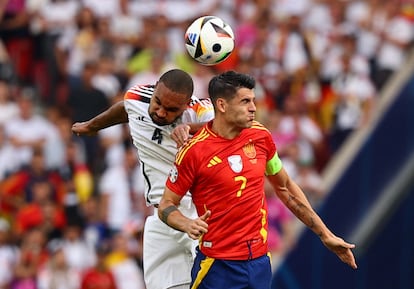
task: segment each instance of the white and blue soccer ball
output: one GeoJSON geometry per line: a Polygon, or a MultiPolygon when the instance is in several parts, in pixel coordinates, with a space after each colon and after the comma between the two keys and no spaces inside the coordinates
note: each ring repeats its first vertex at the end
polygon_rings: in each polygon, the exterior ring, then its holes
{"type": "Polygon", "coordinates": [[[198,62],[204,65],[214,65],[219,63],[228,58],[234,49],[234,34],[231,26],[220,18],[215,16],[203,16],[196,19],[187,29],[185,35],[185,46],[190,56],[198,62]]]}

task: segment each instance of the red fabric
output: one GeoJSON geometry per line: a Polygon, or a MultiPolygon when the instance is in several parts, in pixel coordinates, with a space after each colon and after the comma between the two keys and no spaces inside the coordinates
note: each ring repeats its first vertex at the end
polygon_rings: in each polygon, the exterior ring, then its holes
{"type": "Polygon", "coordinates": [[[204,235],[200,243],[200,249],[207,256],[220,259],[239,260],[244,260],[261,256],[267,253],[267,207],[264,192],[264,176],[267,162],[276,154],[276,147],[268,130],[256,121],[251,128],[243,130],[241,134],[232,140],[226,140],[211,132],[211,122],[197,133],[187,145],[181,149],[177,155],[175,166],[177,170],[176,174],[172,172],[167,182],[167,187],[179,195],[183,195],[190,191],[199,215],[203,215],[206,210],[211,210],[211,215],[208,220],[209,232],[204,235]]]}
{"type": "MultiPolygon", "coordinates": [[[[20,210],[19,210],[17,214],[15,223],[16,233],[20,234],[25,232],[30,229],[36,227],[41,226],[46,220],[43,209],[40,205],[36,204],[29,204],[24,207],[20,210]]],[[[66,224],[66,218],[63,210],[57,207],[56,207],[53,213],[52,220],[54,228],[62,229],[66,224]]]]}
{"type": "Polygon", "coordinates": [[[11,39],[5,42],[5,46],[16,71],[17,76],[21,79],[29,81],[32,77],[33,57],[33,41],[29,38],[14,38],[16,39],[11,39]]]}
{"type": "Polygon", "coordinates": [[[112,273],[109,271],[101,271],[95,268],[93,268],[86,272],[82,280],[81,289],[116,289],[116,285],[115,280],[112,273]]]}
{"type": "MultiPolygon", "coordinates": [[[[30,182],[33,176],[30,171],[26,170],[22,170],[10,176],[6,179],[0,184],[0,194],[1,200],[0,207],[2,211],[7,214],[14,214],[16,209],[15,206],[15,201],[18,199],[24,200],[25,196],[25,191],[26,187],[30,182]]],[[[62,178],[58,173],[52,172],[46,172],[44,177],[52,184],[56,194],[55,199],[58,204],[62,204],[66,193],[66,189],[65,184],[62,178]]]]}

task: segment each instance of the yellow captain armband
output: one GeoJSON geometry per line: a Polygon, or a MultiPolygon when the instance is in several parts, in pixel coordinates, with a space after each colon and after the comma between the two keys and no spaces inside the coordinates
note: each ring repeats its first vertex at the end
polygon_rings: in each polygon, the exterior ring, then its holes
{"type": "Polygon", "coordinates": [[[266,165],[266,175],[274,175],[278,173],[281,170],[282,166],[282,162],[279,157],[277,153],[278,152],[276,152],[272,159],[269,160],[266,165]]]}

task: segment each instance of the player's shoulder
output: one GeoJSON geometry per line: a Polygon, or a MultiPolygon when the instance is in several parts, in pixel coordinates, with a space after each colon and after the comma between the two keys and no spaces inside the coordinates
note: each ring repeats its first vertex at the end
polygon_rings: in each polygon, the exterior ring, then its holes
{"type": "Polygon", "coordinates": [[[271,133],[266,126],[257,121],[253,121],[253,123],[251,127],[243,132],[244,137],[246,137],[258,140],[259,139],[272,139],[271,133]]]}
{"type": "Polygon", "coordinates": [[[200,109],[204,110],[208,110],[213,108],[211,100],[208,98],[201,99],[194,95],[192,95],[191,98],[191,100],[188,107],[196,111],[200,110],[200,109]]]}
{"type": "Polygon", "coordinates": [[[124,100],[135,100],[144,102],[149,103],[155,89],[155,85],[134,85],[127,90],[124,96],[124,100]]]}
{"type": "Polygon", "coordinates": [[[250,129],[252,131],[261,131],[269,133],[269,130],[261,123],[257,121],[253,121],[252,125],[250,129]]]}
{"type": "Polygon", "coordinates": [[[193,155],[196,157],[193,159],[198,159],[202,155],[201,152],[205,151],[206,147],[210,146],[209,145],[207,140],[208,140],[211,135],[209,130],[208,130],[206,126],[204,126],[184,145],[180,148],[178,152],[177,151],[176,160],[177,164],[180,164],[183,159],[188,157],[189,156],[193,155]]]}

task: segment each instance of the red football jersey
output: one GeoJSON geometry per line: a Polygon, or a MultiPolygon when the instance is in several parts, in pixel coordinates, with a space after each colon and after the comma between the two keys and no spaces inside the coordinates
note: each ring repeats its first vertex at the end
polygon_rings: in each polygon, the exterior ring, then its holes
{"type": "Polygon", "coordinates": [[[212,132],[210,122],[194,136],[190,142],[177,153],[175,164],[167,181],[167,187],[177,194],[183,195],[190,190],[199,215],[204,214],[206,210],[211,210],[211,216],[207,221],[209,225],[209,231],[200,238],[200,249],[207,256],[220,259],[241,260],[258,257],[267,253],[267,227],[267,207],[264,192],[264,177],[266,169],[266,163],[276,154],[276,147],[268,130],[260,123],[254,122],[252,127],[243,130],[239,136],[231,140],[225,139],[212,132]]]}

